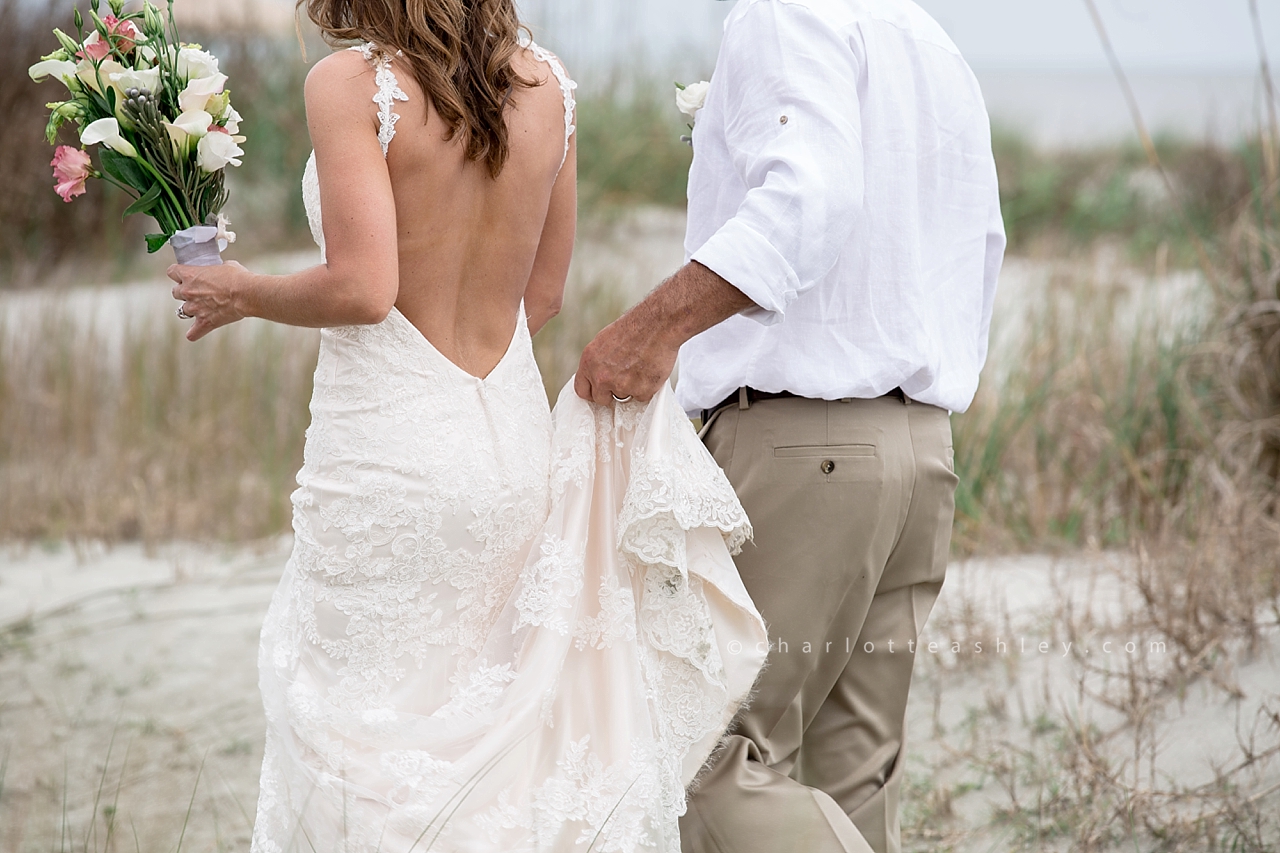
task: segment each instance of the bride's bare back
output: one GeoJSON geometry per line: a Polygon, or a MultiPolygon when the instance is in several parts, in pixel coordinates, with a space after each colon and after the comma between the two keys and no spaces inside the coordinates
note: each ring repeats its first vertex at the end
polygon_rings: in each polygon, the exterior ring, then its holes
{"type": "Polygon", "coordinates": [[[448,359],[471,375],[484,378],[501,359],[512,339],[522,299],[534,332],[558,311],[573,244],[576,208],[575,149],[566,127],[566,96],[550,65],[525,48],[514,58],[515,71],[538,86],[514,91],[506,112],[510,144],[509,158],[498,178],[491,177],[486,163],[467,160],[462,139],[445,140],[447,128],[402,60],[393,58],[389,66],[405,99],[395,98],[389,106],[398,116],[385,159],[377,134],[386,122],[373,98],[380,90],[376,69],[359,51],[341,51],[318,62],[307,81],[307,107],[320,185],[327,264],[336,274],[353,276],[378,291],[372,304],[386,308],[361,319],[377,322],[393,304],[448,359]]]}

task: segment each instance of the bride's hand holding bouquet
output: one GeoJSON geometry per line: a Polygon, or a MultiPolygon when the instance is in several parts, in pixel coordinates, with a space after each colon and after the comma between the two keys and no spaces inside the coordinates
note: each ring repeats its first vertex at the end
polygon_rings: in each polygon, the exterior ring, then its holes
{"type": "Polygon", "coordinates": [[[124,13],[124,0],[108,0],[109,13],[101,14],[101,0],[91,0],[88,21],[77,8],[73,16],[75,37],[55,28],[54,35],[61,46],[30,68],[30,76],[37,83],[51,76],[67,87],[68,99],[47,104],[51,111],[45,135],[53,145],[63,124],[78,126],[81,148],[58,145],[52,163],[57,193],[67,202],[86,192],[87,180],[98,177],[120,188],[134,199],[125,214],[144,213],[154,217],[159,232],[146,235],[148,250],[154,252],[170,242],[181,264],[214,265],[221,263],[220,251],[236,238],[222,213],[227,200],[225,167],[241,165],[243,135],[239,135],[240,116],[234,109],[216,58],[196,45],[183,43],[178,37],[171,2],[164,13],[148,1],[139,12],[124,13]],[[90,154],[96,149],[98,166],[90,154]]]}

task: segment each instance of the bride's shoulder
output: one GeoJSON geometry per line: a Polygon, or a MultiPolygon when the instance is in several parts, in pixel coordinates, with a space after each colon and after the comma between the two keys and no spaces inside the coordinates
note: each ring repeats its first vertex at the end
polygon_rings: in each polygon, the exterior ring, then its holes
{"type": "Polygon", "coordinates": [[[359,51],[338,50],[316,62],[308,73],[304,87],[304,97],[308,121],[313,137],[327,127],[365,126],[365,122],[376,131],[378,127],[377,107],[372,97],[376,89],[376,71],[359,51]],[[357,117],[363,117],[359,122],[351,123],[357,117]]]}
{"type": "Polygon", "coordinates": [[[368,92],[375,76],[375,68],[360,51],[345,49],[335,51],[316,62],[308,73],[305,84],[306,97],[309,101],[318,95],[327,100],[368,99],[368,92]]]}

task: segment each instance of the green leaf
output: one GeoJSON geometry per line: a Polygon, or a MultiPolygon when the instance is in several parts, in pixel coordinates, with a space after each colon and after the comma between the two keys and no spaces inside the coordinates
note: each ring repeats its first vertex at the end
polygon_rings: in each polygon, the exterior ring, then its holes
{"type": "Polygon", "coordinates": [[[91,88],[85,87],[84,92],[89,104],[89,108],[86,117],[89,122],[96,118],[105,117],[110,117],[115,114],[104,97],[96,92],[91,88]]]}
{"type": "Polygon", "coordinates": [[[151,188],[137,199],[124,211],[123,216],[127,216],[138,213],[145,213],[151,210],[159,199],[162,193],[162,186],[158,183],[154,183],[151,188]]]}
{"type": "Polygon", "coordinates": [[[100,151],[100,158],[103,170],[120,182],[142,193],[149,191],[153,183],[149,175],[130,158],[103,146],[100,151]]]}
{"type": "Polygon", "coordinates": [[[147,234],[145,237],[148,249],[148,253],[155,253],[165,246],[169,240],[169,236],[162,234],[147,234]]]}

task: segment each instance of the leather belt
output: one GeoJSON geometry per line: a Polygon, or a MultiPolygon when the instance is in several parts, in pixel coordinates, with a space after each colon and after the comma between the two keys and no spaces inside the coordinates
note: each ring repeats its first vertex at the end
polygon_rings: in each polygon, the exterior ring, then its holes
{"type": "MultiPolygon", "coordinates": [[[[744,398],[748,406],[760,401],[786,398],[809,399],[788,391],[774,392],[765,392],[749,387],[739,389],[711,408],[702,410],[702,422],[707,424],[712,414],[727,406],[734,404],[741,404],[744,398]]],[[[881,396],[885,398],[894,398],[906,404],[908,399],[902,388],[898,387],[881,396]]]]}

